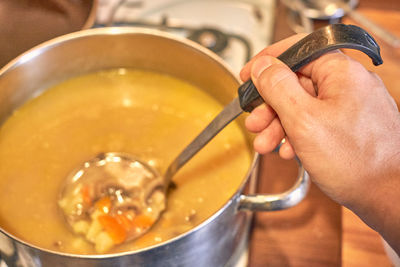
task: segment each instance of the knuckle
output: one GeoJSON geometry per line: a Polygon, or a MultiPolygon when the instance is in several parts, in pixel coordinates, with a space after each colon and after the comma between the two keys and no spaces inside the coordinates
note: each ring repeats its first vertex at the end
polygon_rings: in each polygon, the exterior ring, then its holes
{"type": "Polygon", "coordinates": [[[314,83],[318,85],[328,84],[333,85],[338,84],[339,80],[342,88],[353,85],[361,85],[362,82],[371,78],[372,77],[368,72],[366,68],[359,62],[352,58],[342,53],[333,53],[322,56],[320,60],[313,67],[311,76],[314,83]]]}
{"type": "Polygon", "coordinates": [[[317,128],[315,124],[317,114],[309,109],[302,109],[297,111],[296,115],[296,119],[291,121],[290,124],[290,134],[292,138],[298,142],[304,140],[306,140],[312,136],[316,128],[317,128]]]}
{"type": "Polygon", "coordinates": [[[350,72],[355,73],[360,70],[364,69],[363,65],[357,61],[350,57],[342,53],[331,53],[322,56],[317,68],[316,67],[317,72],[319,70],[328,69],[332,71],[336,71],[337,70],[343,72],[347,72],[352,71],[350,72]]]}
{"type": "Polygon", "coordinates": [[[298,77],[289,69],[285,66],[280,64],[273,64],[260,75],[259,79],[259,83],[264,86],[271,88],[279,87],[281,85],[286,81],[289,79],[293,78],[295,75],[296,79],[298,77]]]}
{"type": "Polygon", "coordinates": [[[372,80],[376,85],[381,86],[384,84],[383,81],[380,76],[376,73],[371,71],[368,71],[368,72],[370,75],[372,79],[372,80]]]}

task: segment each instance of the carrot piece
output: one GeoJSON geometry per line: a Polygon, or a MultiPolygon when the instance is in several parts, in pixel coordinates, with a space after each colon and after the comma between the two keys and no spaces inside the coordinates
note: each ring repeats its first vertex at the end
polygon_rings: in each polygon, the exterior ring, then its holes
{"type": "Polygon", "coordinates": [[[143,215],[144,214],[140,215],[139,215],[133,218],[132,222],[134,227],[143,228],[141,229],[148,228],[154,223],[154,219],[149,216],[143,215]]]}
{"type": "Polygon", "coordinates": [[[131,231],[133,227],[133,223],[131,219],[125,214],[117,214],[115,217],[118,222],[127,232],[131,231]]]}
{"type": "Polygon", "coordinates": [[[95,204],[96,209],[97,209],[106,214],[109,213],[111,206],[111,201],[110,197],[106,196],[98,200],[95,204]]]}
{"type": "Polygon", "coordinates": [[[141,215],[135,216],[136,215],[129,212],[124,212],[123,214],[119,214],[115,215],[116,218],[120,225],[122,225],[124,228],[128,233],[136,228],[145,229],[149,228],[154,222],[154,220],[150,217],[145,215],[141,215]]]}
{"type": "Polygon", "coordinates": [[[90,189],[88,185],[83,185],[81,188],[80,193],[81,191],[82,197],[84,204],[89,205],[91,205],[92,202],[90,189]]]}
{"type": "Polygon", "coordinates": [[[99,215],[98,219],[101,225],[107,233],[108,233],[115,244],[119,244],[125,241],[127,236],[127,235],[126,231],[122,225],[118,223],[118,221],[115,217],[108,215],[99,215]]]}

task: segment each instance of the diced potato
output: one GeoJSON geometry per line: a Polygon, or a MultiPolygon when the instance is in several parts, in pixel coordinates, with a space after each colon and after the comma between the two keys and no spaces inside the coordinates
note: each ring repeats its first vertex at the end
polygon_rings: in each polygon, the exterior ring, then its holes
{"type": "Polygon", "coordinates": [[[85,236],[88,232],[90,227],[90,223],[89,222],[84,220],[81,220],[77,222],[72,225],[74,232],[75,232],[79,234],[84,234],[85,236]]]}
{"type": "Polygon", "coordinates": [[[103,230],[101,225],[99,221],[96,219],[94,220],[93,220],[88,230],[86,237],[88,240],[94,243],[95,243],[96,238],[99,233],[103,230]]]}
{"type": "Polygon", "coordinates": [[[86,252],[90,252],[91,248],[91,244],[87,242],[82,238],[76,238],[72,243],[72,248],[73,246],[74,250],[79,251],[81,253],[86,252]]]}
{"type": "Polygon", "coordinates": [[[161,211],[165,209],[165,196],[162,191],[158,191],[154,192],[151,198],[153,206],[153,208],[156,207],[158,207],[159,211],[161,211]]]}
{"type": "Polygon", "coordinates": [[[98,253],[104,253],[111,249],[114,245],[114,243],[112,239],[109,235],[109,234],[104,231],[102,231],[97,235],[94,244],[95,242],[95,248],[98,253]]]}
{"type": "Polygon", "coordinates": [[[77,205],[81,203],[82,203],[83,199],[82,199],[81,195],[77,195],[71,194],[63,198],[58,201],[59,206],[60,206],[66,215],[73,215],[77,213],[77,205]]]}
{"type": "Polygon", "coordinates": [[[94,210],[96,211],[92,212],[90,216],[92,220],[97,220],[97,217],[101,215],[105,215],[104,214],[103,212],[99,210],[94,210]]]}

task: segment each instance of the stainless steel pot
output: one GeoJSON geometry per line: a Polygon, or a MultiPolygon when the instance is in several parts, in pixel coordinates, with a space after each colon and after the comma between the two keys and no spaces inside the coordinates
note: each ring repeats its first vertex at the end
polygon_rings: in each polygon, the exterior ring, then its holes
{"type": "MultiPolygon", "coordinates": [[[[191,82],[209,93],[225,105],[235,96],[239,81],[219,58],[204,48],[190,41],[159,32],[134,28],[103,28],[77,32],[51,40],[27,52],[14,60],[0,70],[0,123],[6,119],[12,111],[29,99],[37,95],[50,86],[70,77],[103,69],[125,67],[139,68],[166,73],[191,82]]],[[[74,255],[46,250],[27,243],[2,230],[0,246],[1,256],[12,266],[172,266],[232,266],[247,246],[249,226],[252,211],[268,211],[284,209],[295,205],[303,199],[308,187],[308,174],[299,166],[298,182],[289,190],[281,194],[273,195],[244,195],[245,188],[249,188],[249,192],[253,192],[257,175],[258,155],[255,153],[253,162],[242,184],[221,209],[200,225],[188,232],[159,245],[137,251],[108,255],[74,255]]],[[[239,122],[243,127],[243,118],[239,118],[239,122]]],[[[251,136],[247,139],[251,147],[251,136]]]]}

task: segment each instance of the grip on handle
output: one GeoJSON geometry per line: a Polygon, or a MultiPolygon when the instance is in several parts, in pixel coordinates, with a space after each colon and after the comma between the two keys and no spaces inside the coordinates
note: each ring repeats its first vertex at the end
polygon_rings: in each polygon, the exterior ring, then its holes
{"type": "MultiPolygon", "coordinates": [[[[335,49],[348,48],[359,50],[365,53],[371,58],[374,65],[379,65],[383,63],[380,53],[380,47],[373,38],[373,37],[360,27],[352,25],[338,24],[332,24],[316,31],[310,34],[289,48],[278,57],[281,61],[288,65],[293,72],[297,72],[300,68],[324,54],[335,49]]],[[[238,92],[241,107],[244,111],[249,112],[262,103],[263,101],[252,81],[248,80],[239,87],[238,92]]]]}

